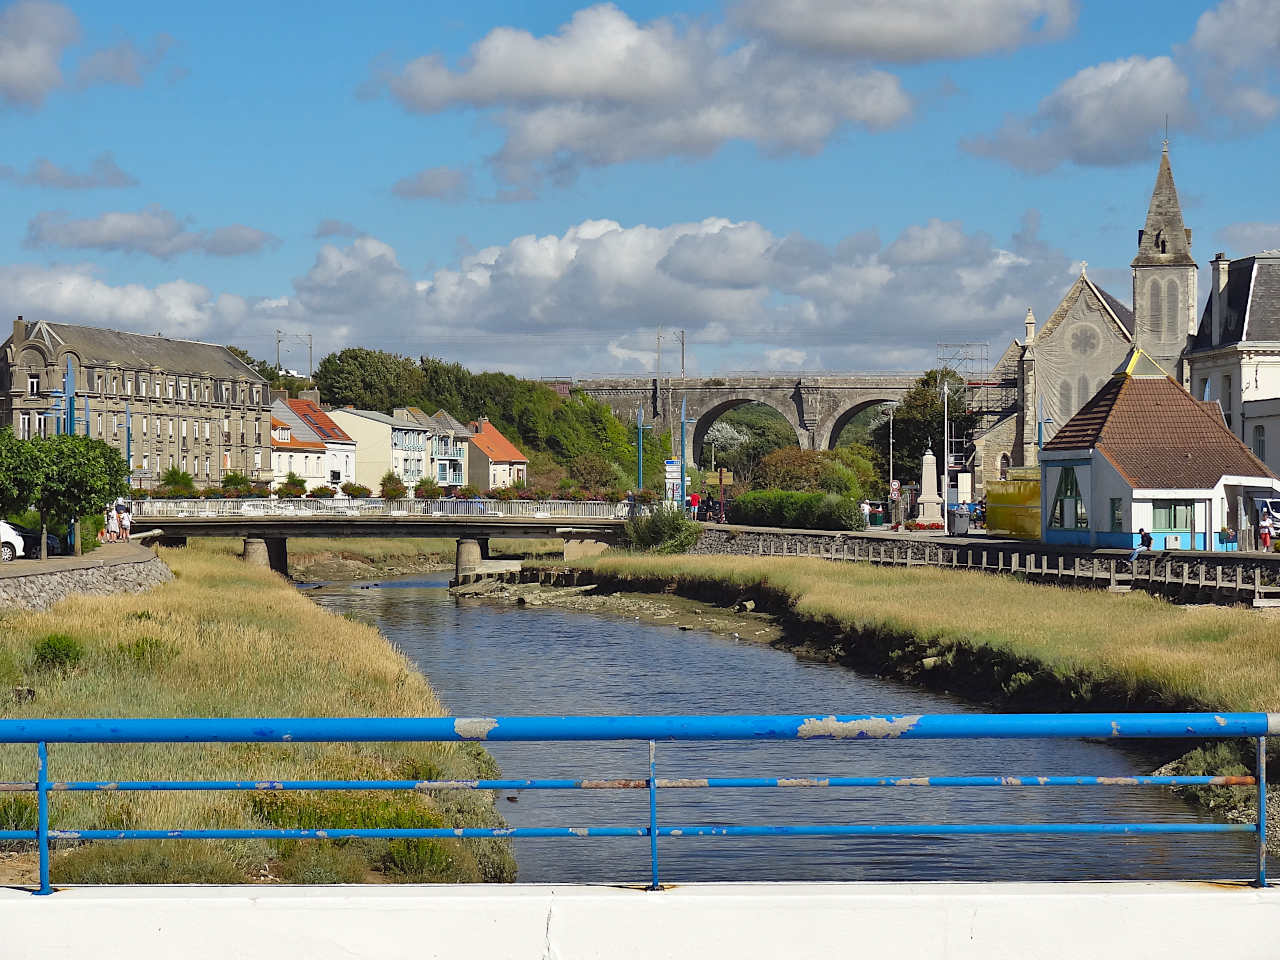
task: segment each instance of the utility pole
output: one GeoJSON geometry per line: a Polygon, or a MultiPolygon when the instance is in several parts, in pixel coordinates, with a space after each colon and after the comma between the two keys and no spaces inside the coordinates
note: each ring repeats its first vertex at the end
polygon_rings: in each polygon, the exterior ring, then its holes
{"type": "Polygon", "coordinates": [[[680,345],[681,367],[681,377],[683,381],[686,377],[685,350],[686,330],[680,330],[680,345]]]}
{"type": "Polygon", "coordinates": [[[944,413],[943,428],[943,456],[944,462],[943,485],[943,498],[944,510],[948,508],[950,488],[949,483],[950,472],[949,459],[950,455],[949,450],[949,392],[946,374],[946,367],[944,366],[940,373],[942,385],[944,413]]]}
{"type": "Polygon", "coordinates": [[[281,353],[280,349],[284,334],[282,330],[277,328],[275,332],[276,358],[276,372],[278,373],[282,370],[281,359],[281,353]]]}
{"type": "Polygon", "coordinates": [[[307,335],[308,351],[308,379],[312,381],[314,376],[313,355],[313,335],[309,332],[307,335]]]}

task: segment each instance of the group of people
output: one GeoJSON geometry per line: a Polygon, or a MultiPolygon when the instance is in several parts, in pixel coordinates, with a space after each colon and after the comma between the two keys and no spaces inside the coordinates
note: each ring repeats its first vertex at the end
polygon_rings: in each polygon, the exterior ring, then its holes
{"type": "Polygon", "coordinates": [[[104,513],[104,527],[98,534],[99,542],[126,542],[130,541],[131,517],[129,509],[125,504],[118,502],[107,507],[104,513]]]}

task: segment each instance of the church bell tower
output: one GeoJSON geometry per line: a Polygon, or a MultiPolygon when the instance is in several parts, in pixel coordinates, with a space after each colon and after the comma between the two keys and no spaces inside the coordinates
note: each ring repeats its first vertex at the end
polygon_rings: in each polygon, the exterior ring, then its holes
{"type": "Polygon", "coordinates": [[[1179,382],[1186,386],[1188,374],[1182,361],[1183,353],[1196,330],[1196,308],[1198,300],[1198,268],[1191,254],[1191,230],[1185,227],[1171,170],[1167,140],[1164,145],[1144,228],[1138,231],[1138,253],[1132,261],[1134,330],[1135,343],[1179,382]]]}

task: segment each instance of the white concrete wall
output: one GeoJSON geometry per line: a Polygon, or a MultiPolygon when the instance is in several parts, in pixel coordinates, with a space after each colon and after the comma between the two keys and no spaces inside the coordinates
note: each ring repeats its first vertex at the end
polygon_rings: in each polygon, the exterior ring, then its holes
{"type": "Polygon", "coordinates": [[[1110,502],[1112,498],[1119,498],[1121,502],[1122,530],[1129,533],[1136,532],[1138,527],[1134,522],[1134,508],[1131,488],[1105,456],[1095,453],[1092,458],[1093,490],[1092,511],[1089,517],[1094,529],[1102,533],[1111,533],[1111,513],[1110,502]]]}
{"type": "Polygon", "coordinates": [[[7,960],[90,956],[98,960],[227,960],[306,960],[506,958],[513,960],[663,960],[667,958],[796,960],[891,956],[897,960],[1043,960],[1223,956],[1238,960],[1275,960],[1280,922],[1280,890],[1216,883],[864,884],[762,884],[682,885],[656,893],[633,888],[566,886],[169,887],[71,889],[40,898],[19,890],[0,889],[0,954],[7,960]]]}

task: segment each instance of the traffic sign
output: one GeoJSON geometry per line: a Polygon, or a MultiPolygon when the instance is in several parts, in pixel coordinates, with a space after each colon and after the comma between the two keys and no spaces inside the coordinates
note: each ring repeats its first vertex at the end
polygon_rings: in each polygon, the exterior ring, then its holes
{"type": "Polygon", "coordinates": [[[890,489],[889,498],[892,500],[900,499],[901,483],[896,479],[890,482],[890,489]]]}

